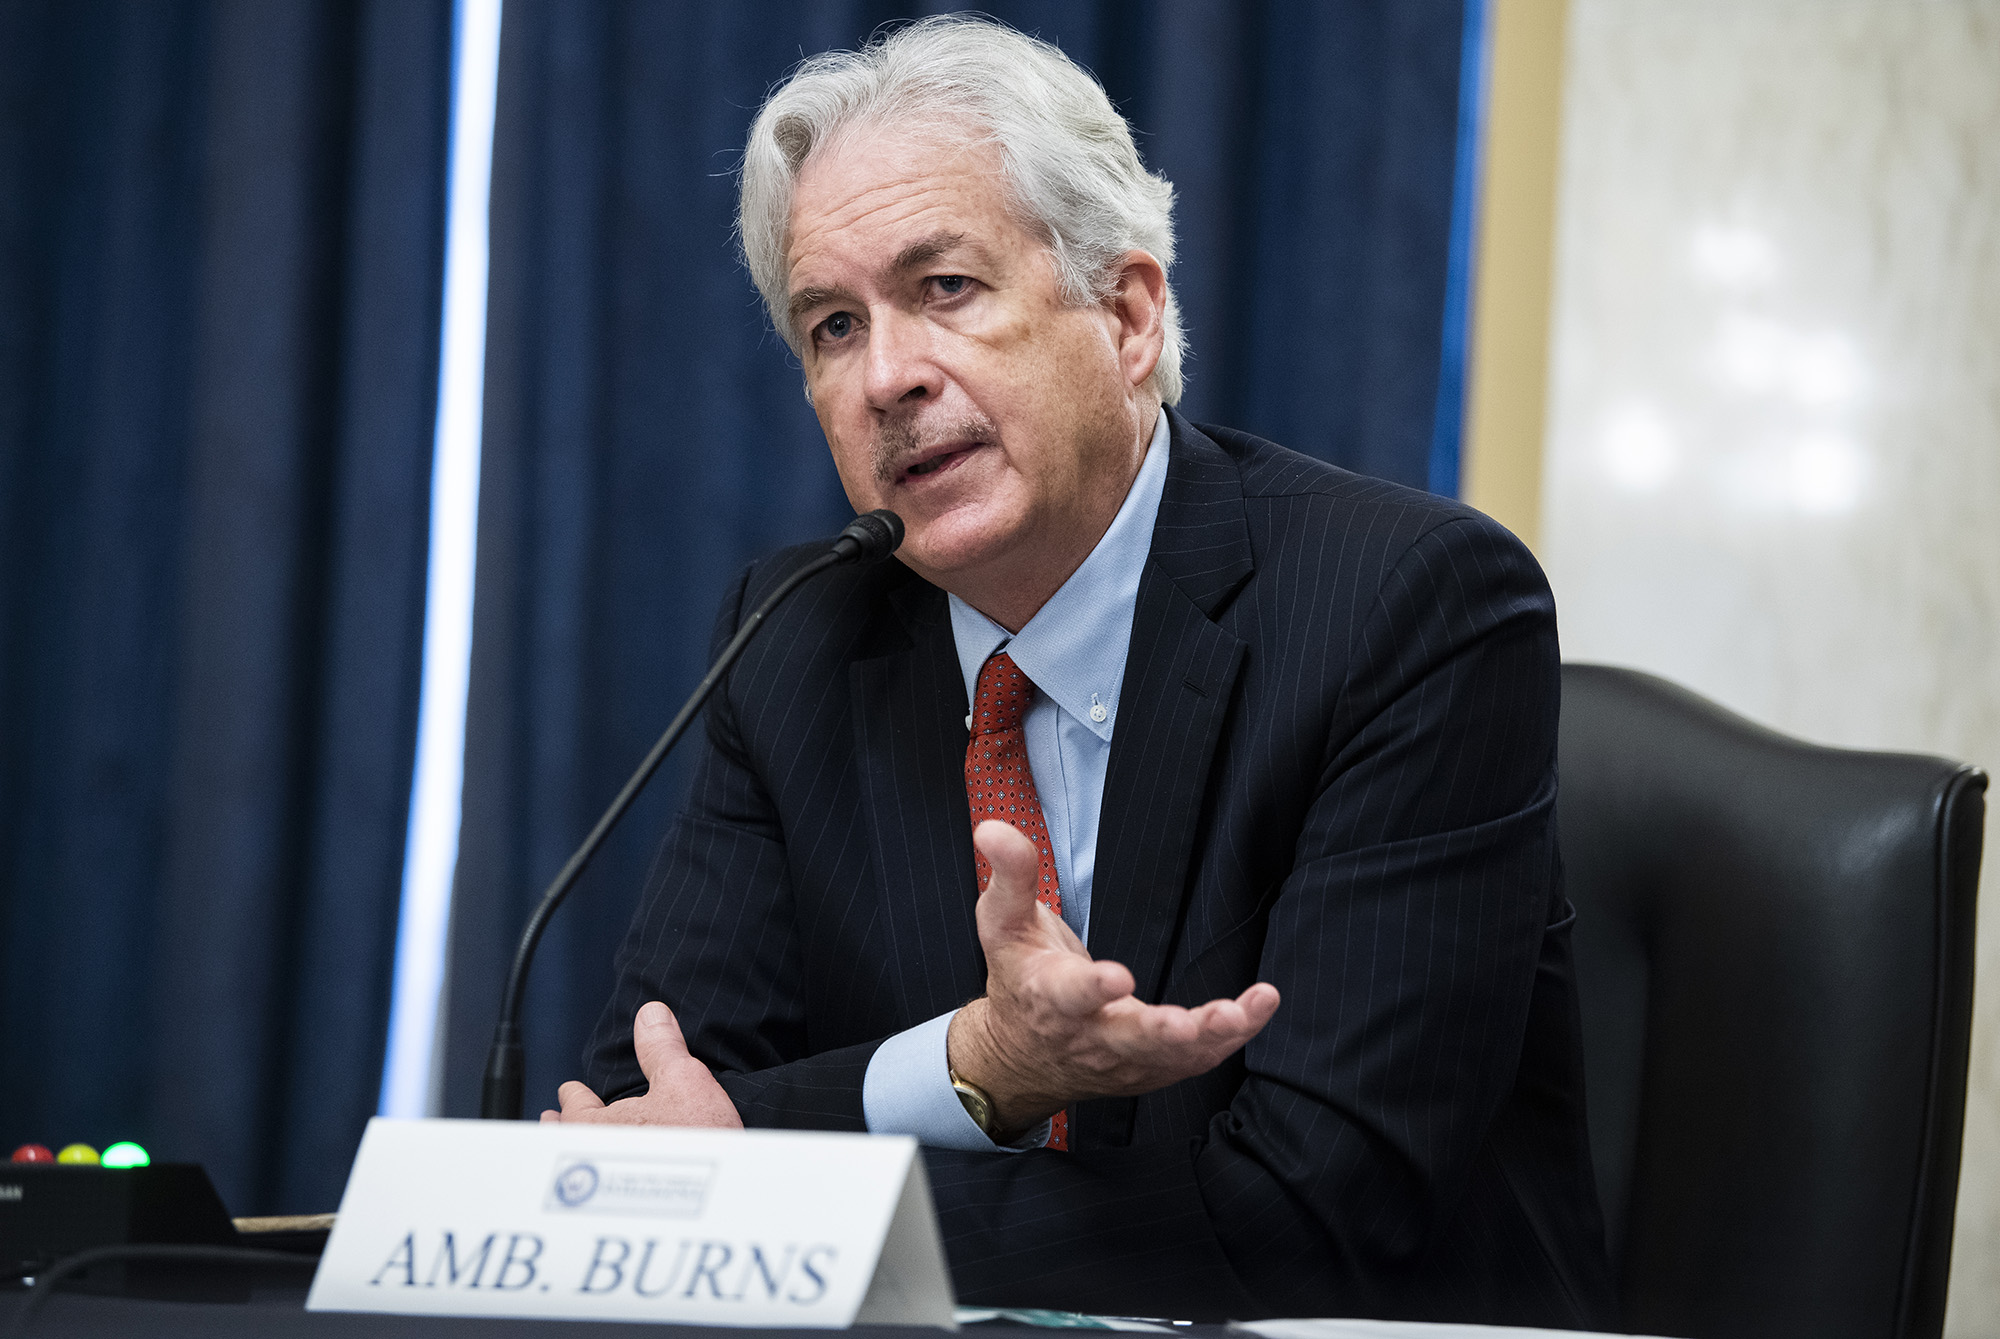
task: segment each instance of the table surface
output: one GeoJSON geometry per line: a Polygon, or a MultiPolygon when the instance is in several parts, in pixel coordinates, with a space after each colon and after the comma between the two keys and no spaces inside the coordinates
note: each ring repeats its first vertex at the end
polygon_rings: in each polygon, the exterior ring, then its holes
{"type": "MultiPolygon", "coordinates": [[[[33,1318],[25,1334],[31,1339],[56,1339],[60,1336],[214,1336],[220,1339],[255,1336],[367,1336],[394,1339],[452,1339],[497,1335],[503,1339],[553,1339],[557,1336],[609,1339],[614,1335],[672,1336],[676,1339],[800,1339],[801,1330],[687,1326],[596,1321],[510,1320],[304,1311],[304,1287],[257,1286],[246,1303],[179,1302],[59,1292],[33,1318]]],[[[964,1335],[1016,1338],[1052,1335],[1048,1329],[988,1321],[962,1331],[964,1335]]],[[[861,1339],[913,1339],[947,1332],[913,1327],[858,1326],[847,1332],[861,1339]]],[[[1250,1339],[1224,1325],[1175,1326],[1175,1331],[1198,1339],[1250,1339]]],[[[6,1335],[26,1293],[0,1293],[0,1335],[6,1335]]]]}
{"type": "MultiPolygon", "coordinates": [[[[180,1302],[60,1292],[33,1318],[26,1332],[27,1339],[58,1339],[65,1336],[149,1336],[229,1339],[269,1336],[368,1336],[375,1339],[471,1339],[482,1335],[505,1339],[605,1339],[625,1335],[699,1339],[795,1339],[808,1332],[795,1329],[712,1327],[594,1321],[514,1320],[304,1311],[305,1286],[258,1284],[244,1303],[180,1302]]],[[[1252,1321],[1254,1329],[1215,1324],[1175,1325],[1172,1333],[1204,1339],[1593,1339],[1581,1333],[1482,1326],[1363,1320],[1252,1321]]],[[[992,1320],[959,1331],[970,1339],[1049,1339],[1054,1330],[992,1320]]],[[[917,1327],[858,1326],[847,1332],[859,1339],[918,1339],[947,1332],[917,1327]]],[[[0,1336],[12,1337],[11,1325],[27,1294],[0,1292],[0,1336]]]]}

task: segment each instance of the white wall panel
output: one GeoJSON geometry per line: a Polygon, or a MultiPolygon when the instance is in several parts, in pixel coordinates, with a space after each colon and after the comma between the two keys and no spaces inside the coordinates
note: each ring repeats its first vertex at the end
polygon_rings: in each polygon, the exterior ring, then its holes
{"type": "MultiPolygon", "coordinates": [[[[1935,752],[2000,769],[2000,3],[1976,0],[1573,0],[1569,38],[1541,550],[1560,602],[1565,657],[1636,665],[1671,677],[1753,718],[1807,738],[1844,745],[1935,752]]],[[[2000,902],[1990,822],[1972,1081],[1948,1333],[2000,1335],[2000,902]]]]}

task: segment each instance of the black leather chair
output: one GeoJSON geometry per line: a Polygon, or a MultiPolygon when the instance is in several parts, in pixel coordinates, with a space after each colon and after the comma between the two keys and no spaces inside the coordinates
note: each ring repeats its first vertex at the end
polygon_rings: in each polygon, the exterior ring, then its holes
{"type": "Polygon", "coordinates": [[[1972,998],[1974,913],[1986,776],[1940,758],[1819,748],[1767,731],[1657,677],[1611,667],[1574,664],[1563,667],[1559,822],[1575,931],[1593,1151],[1626,1330],[1701,1339],[1935,1339],[1942,1327],[1963,1124],[1972,998]]]}

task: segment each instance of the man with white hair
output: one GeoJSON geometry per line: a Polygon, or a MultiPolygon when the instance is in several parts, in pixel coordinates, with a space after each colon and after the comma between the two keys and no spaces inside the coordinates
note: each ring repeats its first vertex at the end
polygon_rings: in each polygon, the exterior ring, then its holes
{"type": "MultiPolygon", "coordinates": [[[[1579,1039],[1553,810],[1558,669],[1552,600],[1534,560],[1501,528],[1459,504],[1352,474],[1177,413],[1184,353],[1170,284],[1172,186],[1147,171],[1102,89],[1054,48],[982,19],[938,18],[806,63],[762,107],[743,161],[740,231],[750,273],[793,350],[852,505],[893,508],[908,526],[899,562],[830,573],[777,613],[714,701],[690,802],[668,835],[619,959],[616,992],[557,1119],[894,1131],[921,1138],[961,1300],[1195,1318],[1306,1314],[1415,1316],[1583,1327],[1605,1320],[1609,1287],[1583,1121],[1579,1039]]],[[[755,563],[724,602],[717,641],[812,549],[755,563]]]]}

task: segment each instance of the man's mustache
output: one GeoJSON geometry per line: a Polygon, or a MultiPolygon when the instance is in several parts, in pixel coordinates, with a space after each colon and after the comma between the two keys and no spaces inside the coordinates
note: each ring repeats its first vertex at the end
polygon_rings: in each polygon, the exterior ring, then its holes
{"type": "Polygon", "coordinates": [[[997,425],[983,414],[965,413],[953,418],[921,421],[913,417],[893,419],[885,423],[878,433],[873,448],[873,465],[878,482],[886,487],[895,483],[910,464],[941,443],[956,441],[995,442],[998,436],[997,425]]]}

